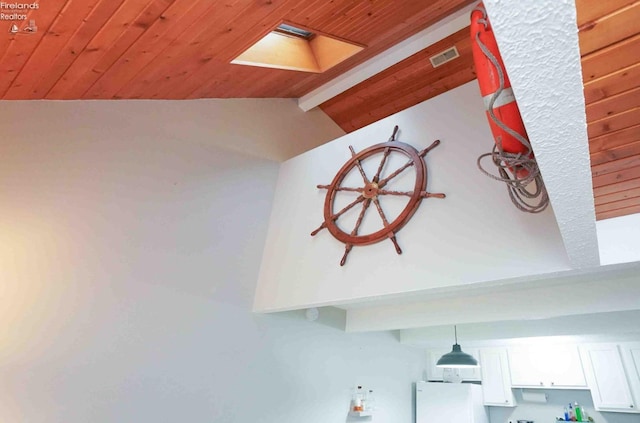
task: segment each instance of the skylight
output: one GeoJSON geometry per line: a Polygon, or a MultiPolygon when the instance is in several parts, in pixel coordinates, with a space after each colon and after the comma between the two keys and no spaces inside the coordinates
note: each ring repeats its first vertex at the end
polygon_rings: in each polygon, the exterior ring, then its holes
{"type": "Polygon", "coordinates": [[[287,23],[282,23],[233,60],[230,62],[234,64],[272,68],[307,72],[320,73],[325,71],[347,59],[362,50],[364,46],[338,39],[334,37],[287,23]]]}

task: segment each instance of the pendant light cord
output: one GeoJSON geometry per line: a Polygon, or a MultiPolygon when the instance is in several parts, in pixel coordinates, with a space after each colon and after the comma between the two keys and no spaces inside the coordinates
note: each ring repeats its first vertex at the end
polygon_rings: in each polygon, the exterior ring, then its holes
{"type": "Polygon", "coordinates": [[[454,330],[455,344],[458,344],[457,339],[457,328],[455,324],[454,326],[454,330]]]}

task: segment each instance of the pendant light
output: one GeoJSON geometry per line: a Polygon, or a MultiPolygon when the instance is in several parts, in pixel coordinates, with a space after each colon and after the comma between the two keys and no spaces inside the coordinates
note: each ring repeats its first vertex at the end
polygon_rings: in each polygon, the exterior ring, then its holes
{"type": "Polygon", "coordinates": [[[455,344],[453,346],[452,351],[444,355],[440,358],[436,364],[437,367],[458,368],[470,368],[479,367],[477,360],[472,356],[462,351],[460,346],[457,341],[457,329],[454,325],[455,340],[455,344]]]}

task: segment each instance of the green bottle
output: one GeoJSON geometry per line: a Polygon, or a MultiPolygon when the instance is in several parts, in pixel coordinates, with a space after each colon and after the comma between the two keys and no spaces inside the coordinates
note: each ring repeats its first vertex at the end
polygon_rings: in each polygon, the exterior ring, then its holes
{"type": "Polygon", "coordinates": [[[575,401],[574,407],[576,418],[577,421],[580,422],[582,421],[582,410],[578,403],[576,402],[575,401]]]}

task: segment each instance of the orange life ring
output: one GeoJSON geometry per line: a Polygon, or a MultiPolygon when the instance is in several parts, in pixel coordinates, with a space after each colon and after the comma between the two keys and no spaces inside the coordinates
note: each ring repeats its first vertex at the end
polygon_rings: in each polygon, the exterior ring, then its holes
{"type": "Polygon", "coordinates": [[[532,154],[530,148],[517,139],[517,134],[528,141],[527,135],[514,94],[501,57],[496,40],[482,2],[471,12],[471,22],[470,26],[472,43],[472,50],[477,78],[484,101],[488,120],[496,145],[507,153],[528,155],[532,154]],[[500,89],[502,84],[502,90],[496,98],[495,95],[500,89]],[[494,117],[498,119],[503,125],[495,121],[494,117]]]}

